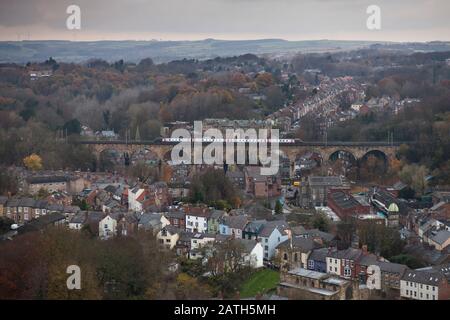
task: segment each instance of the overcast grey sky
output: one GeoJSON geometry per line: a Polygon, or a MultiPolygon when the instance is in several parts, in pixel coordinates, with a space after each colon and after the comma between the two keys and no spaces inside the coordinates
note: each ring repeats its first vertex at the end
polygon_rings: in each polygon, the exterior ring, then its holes
{"type": "Polygon", "coordinates": [[[328,39],[357,40],[415,41],[450,40],[450,0],[445,0],[0,0],[0,40],[51,39],[82,40],[148,40],[152,39],[173,40],[193,40],[209,38],[222,39],[246,39],[279,38],[290,40],[328,39]],[[366,27],[367,14],[365,9],[372,4],[380,6],[382,15],[382,29],[378,31],[369,31],[366,27]],[[80,5],[81,11],[81,30],[66,30],[66,7],[72,4],[80,5]]]}

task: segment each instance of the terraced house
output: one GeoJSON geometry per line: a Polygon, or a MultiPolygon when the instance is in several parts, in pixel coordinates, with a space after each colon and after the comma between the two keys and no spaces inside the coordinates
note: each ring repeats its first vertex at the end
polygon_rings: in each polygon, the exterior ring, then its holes
{"type": "Polygon", "coordinates": [[[80,211],[80,208],[76,206],[67,206],[56,204],[51,204],[44,200],[35,200],[31,198],[12,198],[5,201],[3,199],[3,216],[7,217],[11,219],[18,224],[23,224],[34,219],[48,214],[53,212],[57,212],[63,214],[67,221],[75,214],[80,211]]]}

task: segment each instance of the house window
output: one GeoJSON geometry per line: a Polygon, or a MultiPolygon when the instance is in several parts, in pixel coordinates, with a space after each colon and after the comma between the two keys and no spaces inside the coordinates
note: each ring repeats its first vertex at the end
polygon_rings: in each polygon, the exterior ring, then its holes
{"type": "Polygon", "coordinates": [[[427,292],[426,297],[427,301],[429,298],[429,294],[427,292]]]}
{"type": "Polygon", "coordinates": [[[420,298],[423,298],[423,293],[420,293],[420,298]]]}
{"type": "Polygon", "coordinates": [[[351,268],[347,266],[344,268],[344,276],[349,277],[351,276],[351,268]]]}
{"type": "Polygon", "coordinates": [[[330,265],[329,269],[331,273],[332,271],[332,267],[330,265]]]}
{"type": "Polygon", "coordinates": [[[406,290],[406,295],[409,295],[409,290],[406,290]]]}
{"type": "Polygon", "coordinates": [[[104,226],[104,229],[107,229],[108,227],[108,225],[106,223],[104,226]]]}
{"type": "Polygon", "coordinates": [[[267,251],[268,251],[268,247],[267,245],[263,248],[267,251]]]}
{"type": "Polygon", "coordinates": [[[266,243],[268,243],[268,239],[266,237],[265,242],[266,243]]]}
{"type": "Polygon", "coordinates": [[[335,269],[335,272],[337,272],[337,267],[333,268],[335,269]]]}
{"type": "Polygon", "coordinates": [[[284,253],[283,258],[286,262],[288,260],[288,256],[287,253],[284,253]]]}
{"type": "Polygon", "coordinates": [[[314,260],[309,260],[308,262],[308,266],[310,269],[314,269],[314,260]]]}
{"type": "Polygon", "coordinates": [[[298,255],[296,252],[294,255],[294,261],[297,262],[298,260],[298,255]]]}

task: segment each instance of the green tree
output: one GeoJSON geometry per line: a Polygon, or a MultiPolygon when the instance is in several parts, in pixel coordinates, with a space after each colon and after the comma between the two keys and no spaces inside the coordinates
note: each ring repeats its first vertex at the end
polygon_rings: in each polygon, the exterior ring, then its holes
{"type": "Polygon", "coordinates": [[[283,212],[283,207],[280,200],[277,200],[275,204],[275,209],[274,207],[275,214],[282,214],[283,212]]]}

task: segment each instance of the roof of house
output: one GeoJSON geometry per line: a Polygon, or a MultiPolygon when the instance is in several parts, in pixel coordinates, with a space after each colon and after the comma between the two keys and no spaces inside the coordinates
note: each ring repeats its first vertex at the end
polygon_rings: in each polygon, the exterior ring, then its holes
{"type": "Polygon", "coordinates": [[[241,245],[246,253],[251,253],[251,252],[259,242],[254,240],[244,239],[233,239],[233,241],[235,241],[241,245]]]}
{"type": "Polygon", "coordinates": [[[28,177],[27,182],[30,184],[34,184],[53,183],[57,183],[66,182],[70,180],[71,179],[67,176],[36,176],[32,177],[28,177]]]}
{"type": "Polygon", "coordinates": [[[301,226],[296,226],[291,228],[293,234],[296,235],[300,235],[305,233],[306,231],[305,227],[301,226]]]}
{"type": "Polygon", "coordinates": [[[139,225],[150,226],[154,227],[159,225],[160,223],[161,225],[161,218],[162,214],[160,213],[144,213],[139,216],[138,217],[139,221],[139,225]]]}
{"type": "Polygon", "coordinates": [[[104,218],[105,214],[103,212],[99,211],[92,211],[87,213],[87,221],[85,222],[98,222],[104,218]]]}
{"type": "Polygon", "coordinates": [[[450,237],[450,231],[446,230],[439,230],[441,231],[437,231],[437,233],[433,236],[430,239],[434,242],[440,245],[444,244],[450,237]]]}
{"type": "Polygon", "coordinates": [[[172,211],[165,212],[164,215],[167,218],[184,219],[186,215],[184,211],[180,210],[170,210],[172,211]]]}
{"type": "Polygon", "coordinates": [[[244,230],[247,232],[256,233],[260,233],[264,226],[267,222],[266,220],[252,220],[254,221],[250,221],[246,226],[244,230]]]}
{"type": "Polygon", "coordinates": [[[275,220],[273,221],[269,221],[264,224],[264,226],[259,234],[259,236],[264,237],[269,237],[276,228],[279,232],[283,234],[283,231],[289,228],[289,226],[286,221],[282,220],[275,220]]]}
{"type": "Polygon", "coordinates": [[[398,191],[402,190],[408,186],[404,183],[400,181],[396,182],[393,186],[394,191],[395,190],[400,190],[398,191]]]}
{"type": "Polygon", "coordinates": [[[82,224],[87,220],[87,216],[85,212],[79,212],[79,213],[74,215],[70,220],[69,223],[82,224]]]}
{"type": "Polygon", "coordinates": [[[320,280],[328,278],[329,276],[328,274],[315,271],[309,270],[302,268],[296,268],[289,271],[287,272],[290,274],[303,277],[320,280]]]}
{"type": "Polygon", "coordinates": [[[327,248],[322,248],[318,249],[313,249],[309,256],[310,261],[311,260],[324,262],[324,263],[326,262],[326,258],[329,252],[329,249],[327,248]]]}
{"type": "Polygon", "coordinates": [[[183,230],[171,225],[166,225],[166,226],[161,229],[161,230],[165,230],[171,234],[173,235],[175,234],[179,234],[184,231],[183,230]]]}
{"type": "Polygon", "coordinates": [[[65,216],[63,214],[55,212],[56,213],[51,213],[32,220],[21,227],[18,230],[19,233],[23,233],[32,231],[36,231],[44,229],[46,227],[59,221],[65,220],[65,216]]]}
{"type": "Polygon", "coordinates": [[[109,185],[105,187],[104,190],[110,193],[115,194],[115,193],[118,188],[119,187],[117,187],[113,185],[109,185]]]}
{"type": "Polygon", "coordinates": [[[216,238],[216,234],[206,233],[194,233],[192,237],[192,239],[200,239],[209,238],[214,239],[216,238]]]}
{"type": "Polygon", "coordinates": [[[302,251],[303,252],[308,252],[312,250],[317,247],[318,247],[318,244],[312,240],[299,236],[294,236],[290,239],[288,239],[280,244],[278,247],[284,248],[288,248],[292,246],[294,249],[298,249],[302,251]]]}
{"type": "Polygon", "coordinates": [[[199,217],[210,218],[212,212],[209,208],[201,207],[187,207],[186,211],[186,215],[194,216],[199,217]]]}
{"type": "Polygon", "coordinates": [[[178,240],[178,241],[183,242],[191,242],[189,241],[193,238],[194,234],[194,233],[186,231],[184,231],[184,230],[180,232],[180,236],[178,240]]]}
{"type": "Polygon", "coordinates": [[[309,176],[308,181],[310,186],[340,186],[342,185],[342,181],[340,177],[338,176],[309,176]]]}
{"type": "Polygon", "coordinates": [[[364,254],[362,255],[360,260],[359,263],[364,266],[368,266],[371,265],[376,264],[377,260],[378,262],[378,258],[375,254],[367,253],[369,254],[364,254]]]}
{"type": "Polygon", "coordinates": [[[432,270],[409,270],[403,274],[402,280],[420,283],[434,286],[438,286],[442,280],[446,278],[444,274],[435,270],[431,269],[432,270]]]}
{"type": "Polygon", "coordinates": [[[328,257],[341,259],[354,260],[358,259],[362,254],[362,250],[353,248],[349,248],[344,250],[331,251],[327,256],[328,257]]]}
{"type": "Polygon", "coordinates": [[[406,265],[388,262],[386,261],[378,261],[375,263],[374,264],[379,266],[382,272],[395,273],[402,275],[408,268],[406,265]]]}
{"type": "Polygon", "coordinates": [[[335,237],[336,236],[330,233],[324,232],[318,229],[308,229],[310,230],[305,230],[305,231],[302,235],[307,236],[305,237],[320,238],[325,241],[328,242],[332,241],[335,237]]]}
{"type": "Polygon", "coordinates": [[[223,217],[221,223],[228,226],[230,228],[234,229],[238,229],[243,230],[246,226],[249,220],[248,216],[244,215],[239,215],[237,216],[227,216],[223,217]]]}
{"type": "Polygon", "coordinates": [[[225,211],[221,210],[213,210],[210,216],[211,219],[218,219],[222,217],[225,213],[225,211]]]}
{"type": "Polygon", "coordinates": [[[347,209],[356,207],[360,206],[360,204],[354,197],[347,193],[339,190],[335,191],[331,191],[329,195],[329,199],[331,198],[337,206],[338,206],[343,209],[347,209]]]}

